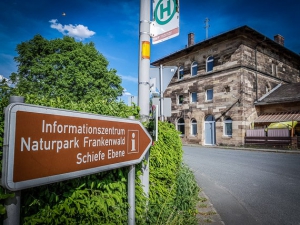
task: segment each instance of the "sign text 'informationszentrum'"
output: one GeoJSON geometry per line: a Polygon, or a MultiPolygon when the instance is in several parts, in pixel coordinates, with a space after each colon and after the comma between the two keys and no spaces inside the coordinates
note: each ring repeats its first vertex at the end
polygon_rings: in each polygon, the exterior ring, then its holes
{"type": "Polygon", "coordinates": [[[12,190],[21,189],[25,188],[72,178],[139,163],[152,143],[151,137],[139,121],[70,111],[66,111],[57,109],[33,106],[24,104],[14,104],[9,106],[6,112],[6,124],[8,133],[4,136],[7,142],[5,152],[3,169],[8,172],[4,175],[6,179],[4,186],[12,190]]]}

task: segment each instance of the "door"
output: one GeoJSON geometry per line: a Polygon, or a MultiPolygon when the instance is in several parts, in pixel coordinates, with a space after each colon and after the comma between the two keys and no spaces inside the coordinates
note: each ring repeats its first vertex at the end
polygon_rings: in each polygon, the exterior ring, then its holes
{"type": "Polygon", "coordinates": [[[213,116],[211,115],[207,117],[205,121],[205,145],[214,145],[215,143],[215,121],[213,116]]]}

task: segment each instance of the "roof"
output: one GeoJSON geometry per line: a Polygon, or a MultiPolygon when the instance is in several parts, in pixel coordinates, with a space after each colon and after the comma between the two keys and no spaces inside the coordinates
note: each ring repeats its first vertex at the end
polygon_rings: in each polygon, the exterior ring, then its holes
{"type": "Polygon", "coordinates": [[[267,113],[261,114],[258,118],[254,120],[255,123],[259,123],[274,122],[294,121],[296,121],[300,122],[300,111],[294,111],[290,112],[283,112],[271,113],[267,113]]]}
{"type": "Polygon", "coordinates": [[[295,59],[298,63],[300,59],[299,55],[283,46],[271,39],[251,28],[245,25],[221,34],[210,38],[180,50],[175,52],[168,55],[151,63],[151,65],[156,66],[163,64],[170,61],[186,55],[192,52],[197,51],[229,39],[235,39],[240,36],[248,40],[252,40],[256,45],[258,44],[271,46],[276,49],[282,54],[287,54],[290,60],[295,59]]]}
{"type": "Polygon", "coordinates": [[[255,101],[255,105],[264,105],[281,103],[294,102],[300,102],[300,81],[299,83],[287,84],[281,84],[277,86],[272,90],[261,98],[256,102],[255,101]]]}

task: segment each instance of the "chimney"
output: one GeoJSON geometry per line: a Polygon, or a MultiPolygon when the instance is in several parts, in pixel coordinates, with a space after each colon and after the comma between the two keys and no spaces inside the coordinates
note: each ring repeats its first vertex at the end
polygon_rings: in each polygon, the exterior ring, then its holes
{"type": "Polygon", "coordinates": [[[283,46],[284,46],[284,37],[279,34],[278,34],[274,36],[274,41],[283,46]]]}
{"type": "Polygon", "coordinates": [[[193,45],[194,45],[194,33],[189,33],[188,36],[188,46],[186,47],[189,47],[193,45]]]}

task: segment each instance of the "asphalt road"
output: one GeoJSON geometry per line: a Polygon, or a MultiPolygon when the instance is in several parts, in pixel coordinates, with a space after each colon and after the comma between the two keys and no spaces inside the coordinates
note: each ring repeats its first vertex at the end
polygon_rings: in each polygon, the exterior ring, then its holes
{"type": "Polygon", "coordinates": [[[225,149],[198,147],[190,147],[184,146],[184,160],[194,172],[199,185],[208,197],[226,225],[254,225],[258,224],[269,225],[283,225],[287,224],[300,225],[300,154],[281,153],[225,149]]]}

